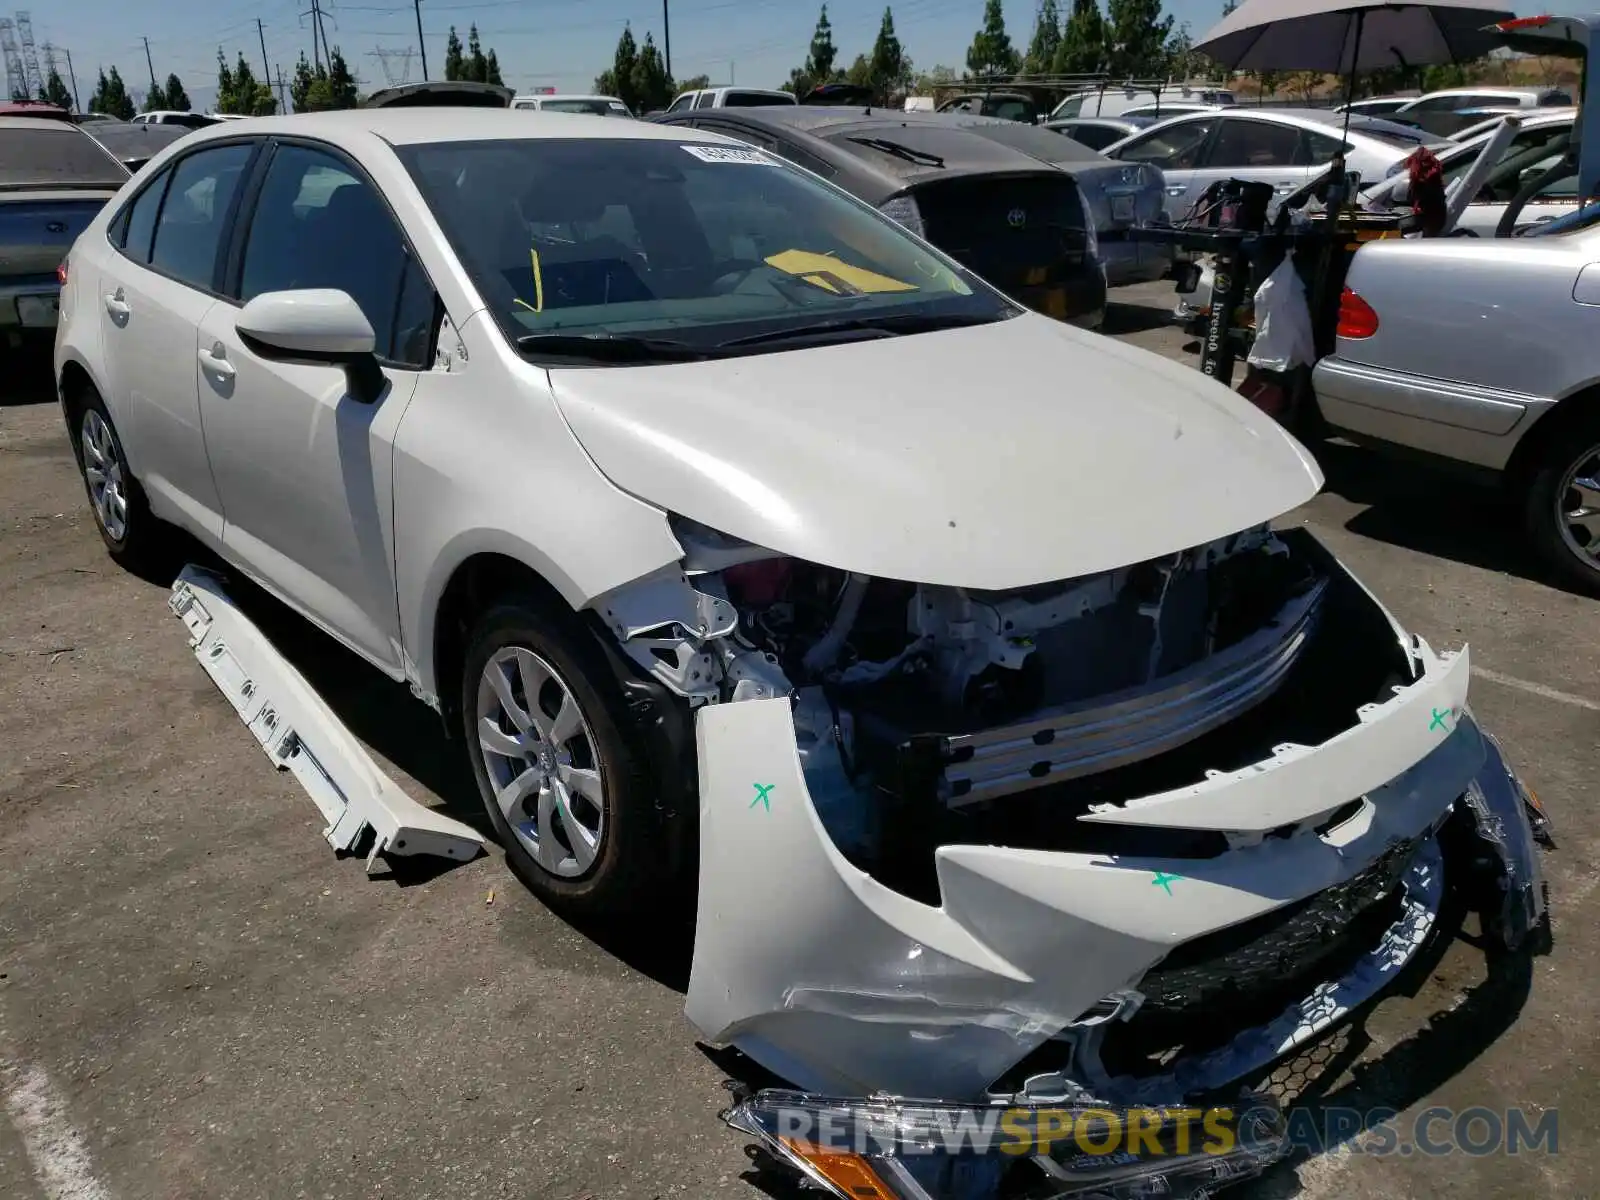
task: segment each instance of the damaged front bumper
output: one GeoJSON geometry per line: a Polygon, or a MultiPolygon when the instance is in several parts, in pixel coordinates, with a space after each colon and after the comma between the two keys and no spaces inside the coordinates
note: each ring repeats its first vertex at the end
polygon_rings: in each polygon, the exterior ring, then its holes
{"type": "Polygon", "coordinates": [[[1225,1087],[1318,1036],[1391,983],[1433,930],[1444,890],[1446,835],[1464,824],[1497,870],[1502,896],[1493,924],[1512,945],[1542,920],[1544,901],[1524,794],[1492,739],[1481,733],[1467,707],[1468,653],[1439,654],[1412,638],[1417,678],[1383,702],[1363,706],[1353,727],[1317,746],[1280,746],[1269,760],[1183,788],[1082,813],[1087,822],[1220,831],[1228,849],[1207,858],[1165,858],[944,844],[934,853],[940,901],[936,908],[896,892],[848,861],[831,840],[810,799],[786,699],[756,700],[698,710],[701,821],[699,917],[686,1013],[711,1042],[734,1045],[769,1070],[814,1094],[911,1096],[963,1103],[1176,1104],[1225,1087]],[[1271,976],[1298,953],[1356,928],[1366,940],[1296,998],[1243,1027],[1201,1028],[1240,1019],[1226,989],[1232,979],[1271,976]],[[1176,1016],[1193,1034],[1159,1066],[1131,1065],[1127,1042],[1176,1016]]]}

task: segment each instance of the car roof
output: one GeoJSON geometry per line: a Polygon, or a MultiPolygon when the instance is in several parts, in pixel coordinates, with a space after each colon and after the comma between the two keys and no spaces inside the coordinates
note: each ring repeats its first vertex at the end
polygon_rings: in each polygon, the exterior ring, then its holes
{"type": "MultiPolygon", "coordinates": [[[[683,140],[683,133],[646,122],[604,121],[586,114],[465,106],[403,106],[390,108],[358,109],[251,118],[190,132],[197,142],[259,134],[299,134],[322,137],[331,141],[356,140],[371,134],[395,146],[433,143],[513,139],[612,138],[683,140]]],[[[710,132],[695,131],[695,137],[710,141],[724,141],[710,132]]]]}

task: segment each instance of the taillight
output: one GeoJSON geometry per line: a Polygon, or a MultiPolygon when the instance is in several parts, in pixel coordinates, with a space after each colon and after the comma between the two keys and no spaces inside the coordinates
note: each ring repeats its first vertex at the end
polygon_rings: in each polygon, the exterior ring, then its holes
{"type": "Polygon", "coordinates": [[[1375,335],[1380,324],[1378,315],[1369,303],[1357,293],[1347,287],[1341,294],[1336,333],[1339,338],[1364,339],[1375,335]]]}
{"type": "Polygon", "coordinates": [[[68,263],[66,259],[63,259],[56,268],[55,273],[59,285],[65,287],[68,277],[68,263]]]}

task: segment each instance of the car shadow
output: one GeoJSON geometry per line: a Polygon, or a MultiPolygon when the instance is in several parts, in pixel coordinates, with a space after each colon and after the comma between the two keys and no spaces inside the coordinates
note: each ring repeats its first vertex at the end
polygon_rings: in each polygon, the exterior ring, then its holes
{"type": "Polygon", "coordinates": [[[1326,491],[1365,508],[1344,523],[1349,532],[1413,551],[1519,577],[1567,590],[1536,554],[1525,532],[1518,503],[1491,481],[1340,441],[1327,441],[1317,446],[1315,452],[1326,478],[1326,491]]]}
{"type": "Polygon", "coordinates": [[[1159,308],[1146,304],[1134,304],[1122,303],[1112,300],[1106,304],[1104,321],[1099,331],[1108,336],[1123,336],[1171,326],[1173,322],[1171,310],[1159,308]]]}
{"type": "Polygon", "coordinates": [[[25,343],[22,347],[0,347],[0,407],[19,407],[54,402],[56,398],[53,376],[52,355],[50,345],[25,343]]]}

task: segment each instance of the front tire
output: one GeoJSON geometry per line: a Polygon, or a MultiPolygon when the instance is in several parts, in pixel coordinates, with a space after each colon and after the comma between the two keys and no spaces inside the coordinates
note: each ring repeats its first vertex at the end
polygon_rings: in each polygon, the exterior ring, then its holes
{"type": "Polygon", "coordinates": [[[1600,416],[1576,424],[1544,449],[1527,494],[1525,517],[1531,535],[1544,560],[1572,587],[1600,598],[1600,416]]]}
{"type": "Polygon", "coordinates": [[[142,488],[128,467],[125,452],[102,398],[92,387],[84,387],[73,407],[72,441],[97,527],[110,556],[121,566],[136,573],[145,573],[159,565],[170,542],[170,529],[153,516],[142,488]]]}
{"type": "Polygon", "coordinates": [[[651,835],[654,814],[645,757],[623,731],[629,727],[619,692],[604,658],[577,616],[520,596],[498,602],[480,616],[470,635],[464,662],[460,709],[464,737],[480,794],[512,868],[549,907],[571,917],[596,917],[642,911],[664,879],[665,837],[651,835]]]}

